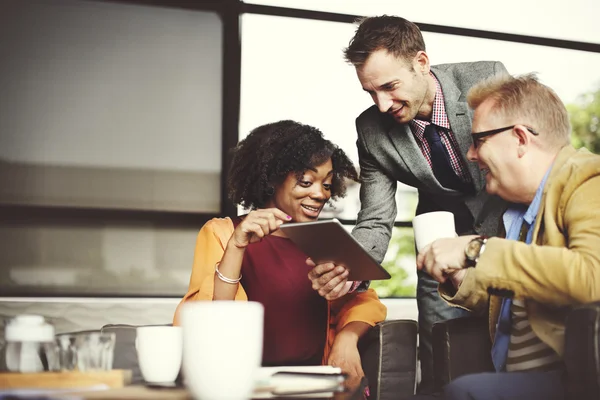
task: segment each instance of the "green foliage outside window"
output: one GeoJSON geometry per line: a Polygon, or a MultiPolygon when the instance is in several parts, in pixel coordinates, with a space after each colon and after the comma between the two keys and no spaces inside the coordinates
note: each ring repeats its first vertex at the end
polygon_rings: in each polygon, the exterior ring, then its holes
{"type": "Polygon", "coordinates": [[[415,297],[416,293],[416,281],[410,279],[409,271],[415,271],[416,269],[414,237],[412,228],[394,228],[387,255],[382,265],[390,274],[392,278],[388,280],[372,281],[371,286],[377,292],[380,297],[415,297]]]}
{"type": "Polygon", "coordinates": [[[576,148],[585,147],[592,152],[600,155],[600,87],[596,90],[580,95],[574,103],[567,105],[572,128],[572,143],[576,148]]]}

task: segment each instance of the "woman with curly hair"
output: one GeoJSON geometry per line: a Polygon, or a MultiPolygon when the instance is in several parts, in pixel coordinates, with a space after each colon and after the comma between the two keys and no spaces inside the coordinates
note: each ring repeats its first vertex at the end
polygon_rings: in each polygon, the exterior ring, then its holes
{"type": "Polygon", "coordinates": [[[278,229],[281,223],[315,221],[327,202],[345,195],[346,189],[345,179],[359,180],[356,171],[351,161],[342,150],[326,139],[318,129],[292,121],[281,121],[257,127],[235,147],[228,182],[228,192],[231,199],[251,211],[247,214],[236,218],[215,218],[206,223],[199,233],[196,245],[192,274],[188,291],[180,303],[196,300],[250,300],[262,303],[265,311],[263,366],[335,364],[352,377],[364,376],[357,347],[358,340],[371,326],[385,319],[386,309],[372,289],[362,292],[353,292],[333,301],[328,301],[313,290],[308,275],[307,257],[278,229]]]}

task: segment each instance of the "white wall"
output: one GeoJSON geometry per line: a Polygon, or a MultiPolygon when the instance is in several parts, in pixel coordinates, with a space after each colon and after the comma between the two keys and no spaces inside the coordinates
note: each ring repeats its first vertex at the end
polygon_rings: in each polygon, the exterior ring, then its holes
{"type": "MultiPolygon", "coordinates": [[[[58,333],[81,330],[97,329],[106,324],[130,324],[134,325],[170,323],[181,298],[113,298],[109,299],[95,298],[6,298],[0,297],[0,321],[3,317],[6,320],[16,315],[24,313],[30,313],[44,315],[54,325],[58,333]]],[[[398,319],[408,319],[417,320],[416,299],[381,299],[388,309],[387,320],[398,319]]]]}

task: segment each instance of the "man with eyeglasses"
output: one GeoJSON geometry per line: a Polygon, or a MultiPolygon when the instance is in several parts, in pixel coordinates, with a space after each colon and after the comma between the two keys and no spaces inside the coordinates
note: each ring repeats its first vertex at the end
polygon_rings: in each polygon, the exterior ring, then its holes
{"type": "Polygon", "coordinates": [[[499,196],[511,204],[502,217],[506,238],[489,238],[471,235],[434,241],[418,255],[417,266],[439,281],[439,293],[449,303],[474,311],[489,312],[490,337],[494,337],[491,356],[497,372],[463,376],[444,387],[444,398],[453,400],[522,399],[564,399],[566,395],[563,381],[564,323],[567,311],[572,307],[600,299],[600,251],[600,157],[584,149],[576,150],[570,144],[570,124],[565,106],[551,89],[539,83],[534,74],[519,77],[500,77],[480,83],[470,90],[467,103],[474,109],[473,144],[467,154],[470,161],[476,162],[486,177],[486,191],[499,196]]]}
{"type": "MultiPolygon", "coordinates": [[[[378,262],[382,262],[387,251],[397,213],[395,196],[398,181],[418,189],[417,215],[435,211],[449,211],[454,213],[457,234],[474,233],[495,235],[498,228],[497,220],[502,210],[503,202],[486,194],[483,189],[484,177],[476,166],[467,162],[466,153],[471,143],[471,112],[465,101],[466,92],[477,82],[497,74],[508,74],[501,62],[483,62],[448,64],[431,66],[421,32],[415,24],[402,18],[386,15],[363,19],[344,54],[347,61],[355,67],[362,89],[371,96],[375,104],[360,115],[356,121],[358,137],[357,143],[362,182],[360,191],[361,207],[353,234],[378,262]]],[[[466,311],[450,307],[438,296],[436,282],[426,274],[418,271],[417,304],[419,312],[419,356],[421,364],[421,378],[420,391],[428,391],[433,381],[433,367],[431,343],[431,328],[435,322],[467,315],[466,311]]],[[[315,267],[310,275],[314,288],[330,300],[344,294],[350,286],[330,265],[315,267]]]]}

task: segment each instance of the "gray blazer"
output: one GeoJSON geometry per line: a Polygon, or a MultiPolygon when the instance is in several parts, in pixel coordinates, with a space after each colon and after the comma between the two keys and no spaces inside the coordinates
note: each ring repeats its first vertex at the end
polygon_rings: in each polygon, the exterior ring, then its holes
{"type": "Polygon", "coordinates": [[[445,210],[454,213],[457,233],[462,234],[474,232],[491,236],[497,233],[499,217],[506,205],[498,196],[490,196],[485,191],[485,179],[477,165],[466,160],[466,154],[472,143],[471,134],[472,112],[466,102],[466,95],[469,89],[479,81],[496,74],[508,73],[501,62],[475,62],[432,66],[431,70],[440,83],[444,96],[447,115],[472,181],[473,187],[471,193],[463,193],[441,187],[421,151],[408,124],[399,124],[391,116],[380,112],[376,106],[372,106],[361,114],[356,121],[358,137],[357,143],[362,184],[360,190],[361,210],[358,215],[357,224],[352,233],[378,262],[382,262],[388,246],[397,212],[395,197],[398,181],[418,189],[419,199],[417,215],[425,212],[445,210]]]}

